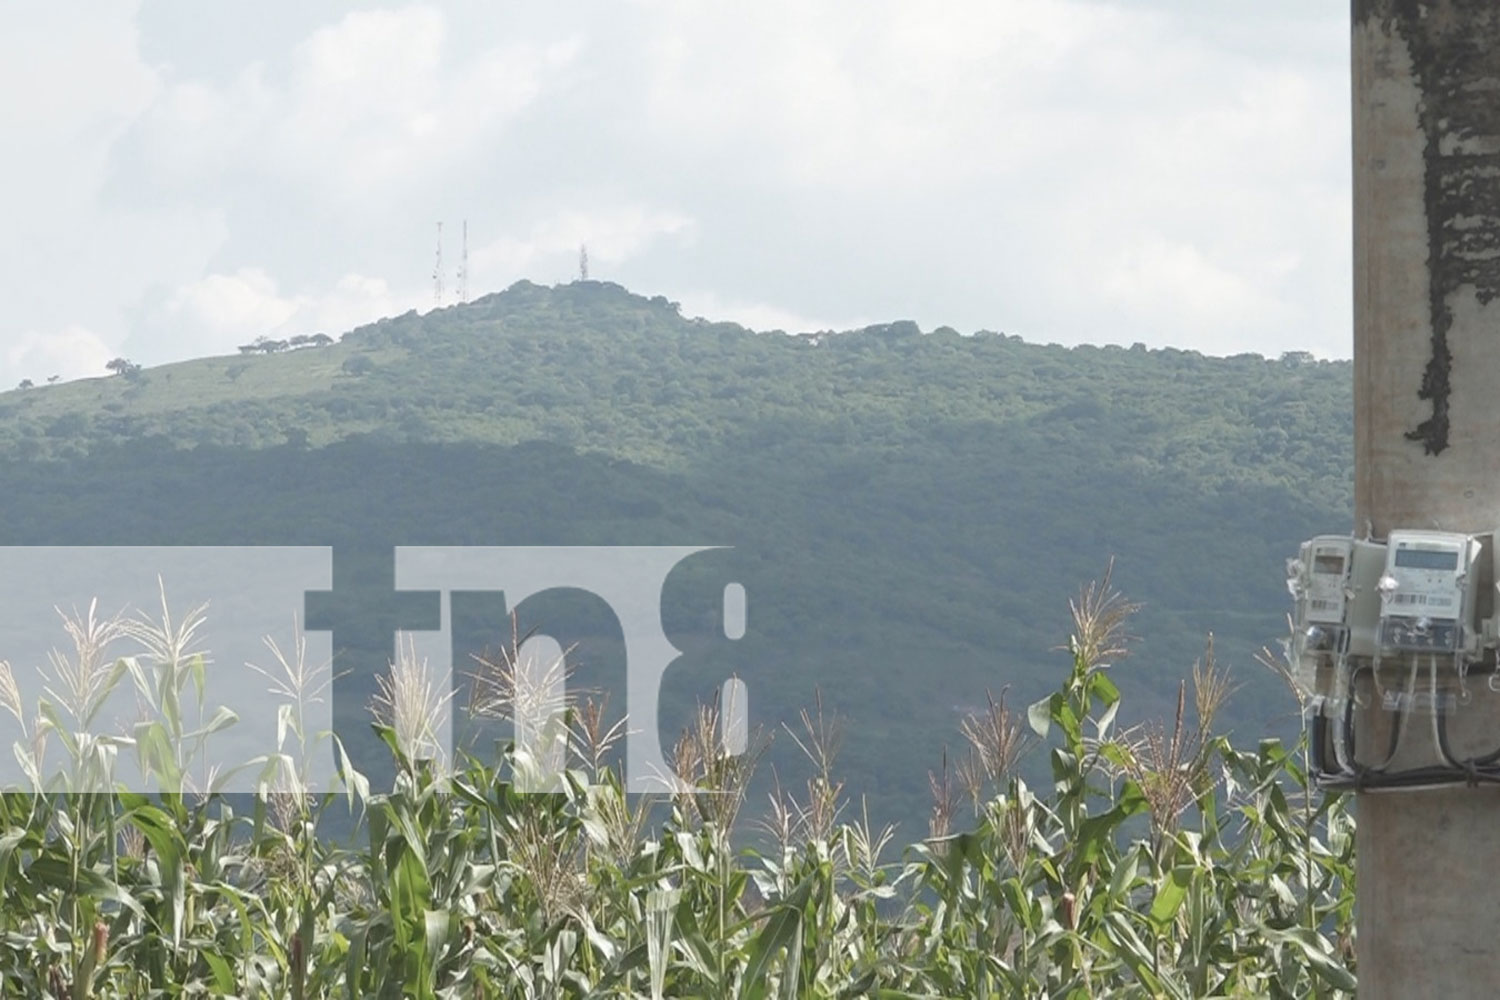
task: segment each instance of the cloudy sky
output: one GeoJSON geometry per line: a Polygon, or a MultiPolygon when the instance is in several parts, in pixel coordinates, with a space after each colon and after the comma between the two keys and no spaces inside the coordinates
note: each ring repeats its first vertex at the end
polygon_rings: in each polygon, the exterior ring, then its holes
{"type": "Polygon", "coordinates": [[[151,0],[61,4],[51,0],[7,0],[0,8],[0,218],[0,384],[99,373],[116,354],[147,364],[227,351],[262,334],[337,333],[378,316],[432,307],[435,222],[444,221],[447,301],[453,301],[461,221],[468,220],[471,298],[526,278],[546,284],[573,278],[585,242],[593,276],[680,301],[687,313],[794,331],[895,320],[1015,333],[1034,341],[1168,344],[1215,354],[1307,350],[1329,358],[1350,354],[1348,0],[944,0],[613,0],[524,3],[465,0],[387,6],[294,0],[151,0]]]}

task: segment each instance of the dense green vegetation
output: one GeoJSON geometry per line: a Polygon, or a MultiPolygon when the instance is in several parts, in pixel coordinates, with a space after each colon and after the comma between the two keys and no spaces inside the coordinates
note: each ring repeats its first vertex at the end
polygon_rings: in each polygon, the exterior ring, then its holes
{"type": "MultiPolygon", "coordinates": [[[[0,544],[321,544],[389,579],[389,547],[398,544],[709,544],[735,547],[694,559],[669,583],[665,614],[689,650],[663,691],[664,740],[691,717],[692,706],[732,672],[748,681],[755,721],[773,730],[817,696],[849,722],[842,767],[851,793],[869,794],[872,816],[913,821],[927,810],[927,767],[960,740],[958,718],[1009,686],[1012,705],[1047,692],[1067,593],[1116,559],[1115,580],[1144,603],[1137,655],[1114,676],[1138,719],[1171,715],[1178,683],[1213,631],[1219,656],[1242,685],[1221,718],[1241,736],[1293,732],[1296,713],[1283,692],[1251,665],[1253,652],[1284,633],[1283,560],[1303,537],[1350,523],[1350,366],[1300,356],[1211,358],[1183,351],[1033,345],[996,333],[921,332],[910,322],[811,338],[683,319],[673,304],[594,281],[549,288],[524,283],[466,305],[384,320],[323,346],[206,359],[92,380],[0,393],[0,544]],[[716,639],[718,588],[742,580],[749,595],[749,633],[738,644],[716,639]]],[[[596,607],[561,597],[521,609],[526,622],[580,641],[580,679],[605,688],[617,686],[621,655],[596,607]]],[[[343,662],[356,670],[339,702],[354,756],[371,769],[383,766],[357,714],[389,649],[345,649],[343,662]]],[[[504,604],[456,606],[465,644],[480,650],[506,632],[504,604]]],[[[791,767],[785,740],[771,761],[791,767]]]]}
{"type": "MultiPolygon", "coordinates": [[[[536,763],[516,748],[445,762],[426,751],[434,701],[422,695],[421,665],[398,657],[378,689],[375,730],[396,768],[395,788],[384,795],[345,769],[346,796],[319,798],[304,793],[297,761],[326,736],[306,731],[301,708],[328,680],[290,655],[276,678],[289,719],[270,793],[241,816],[219,797],[190,794],[9,794],[0,799],[0,995],[75,999],[197,996],[272,998],[875,997],[1292,997],[1352,995],[1352,831],[1340,797],[1308,797],[1305,763],[1275,740],[1238,750],[1212,728],[1228,680],[1210,658],[1180,687],[1174,722],[1122,732],[1115,675],[1128,608],[1107,586],[1087,588],[1076,602],[1061,685],[1024,715],[993,703],[962,722],[969,753],[933,776],[932,835],[899,852],[886,831],[849,809],[837,768],[838,722],[817,709],[790,732],[806,754],[801,792],[777,793],[759,850],[736,850],[731,835],[745,802],[754,755],[725,757],[712,711],[700,713],[675,745],[673,767],[702,792],[651,804],[622,794],[620,774],[602,761],[619,732],[593,702],[575,703],[566,718],[579,763],[554,795],[516,791],[536,763]],[[329,807],[348,801],[362,818],[359,840],[343,846],[317,833],[329,807]],[[1034,793],[1015,768],[1037,738],[1050,757],[1051,789],[1034,793]]],[[[113,683],[135,684],[182,748],[181,721],[202,712],[197,616],[180,620],[77,620],[58,675],[83,679],[35,708],[19,701],[9,668],[0,668],[0,706],[39,729],[20,756],[60,753],[75,787],[109,780],[112,756],[95,711],[113,683]]],[[[486,705],[522,702],[513,645],[492,661],[486,705]]],[[[169,783],[192,760],[159,758],[152,770],[169,783]]]]}

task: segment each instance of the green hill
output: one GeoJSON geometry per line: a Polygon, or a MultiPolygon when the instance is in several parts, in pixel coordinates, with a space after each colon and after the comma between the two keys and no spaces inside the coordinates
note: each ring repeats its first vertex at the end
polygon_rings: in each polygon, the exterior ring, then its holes
{"type": "MultiPolygon", "coordinates": [[[[378,579],[394,545],[707,544],[734,548],[694,558],[669,584],[665,619],[694,642],[663,690],[664,745],[692,702],[736,671],[750,686],[755,722],[773,727],[821,694],[847,722],[841,772],[879,815],[914,817],[926,810],[926,773],[957,738],[956,712],[1009,685],[1013,705],[1050,690],[1068,661],[1053,650],[1068,635],[1067,599],[1116,558],[1115,583],[1143,606],[1134,656],[1116,667],[1129,706],[1165,712],[1209,630],[1242,684],[1229,717],[1242,733],[1292,728],[1291,701],[1251,656],[1284,633],[1283,562],[1302,538],[1351,523],[1351,366],[1298,356],[1210,358],[1186,351],[1032,345],[997,333],[922,332],[906,321],[839,334],[793,336],[683,318],[675,304],[594,281],[547,288],[525,283],[468,304],[379,321],[324,347],[189,361],[124,375],[0,394],[3,544],[325,544],[378,579]],[[720,581],[741,580],[749,593],[749,632],[739,644],[712,640],[720,581]]],[[[565,597],[524,609],[526,617],[583,640],[582,677],[606,687],[621,667],[598,607],[565,597]]],[[[464,641],[478,648],[498,638],[503,607],[476,599],[454,609],[464,641]]],[[[348,655],[367,672],[386,654],[357,648],[348,655]]]]}

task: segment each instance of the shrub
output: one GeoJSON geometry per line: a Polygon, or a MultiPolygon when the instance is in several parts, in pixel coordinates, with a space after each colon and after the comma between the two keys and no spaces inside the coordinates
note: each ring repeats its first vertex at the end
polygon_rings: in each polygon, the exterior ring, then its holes
{"type": "Polygon", "coordinates": [[[340,369],[346,374],[358,377],[374,371],[376,367],[375,363],[366,355],[356,355],[343,362],[340,369]]]}

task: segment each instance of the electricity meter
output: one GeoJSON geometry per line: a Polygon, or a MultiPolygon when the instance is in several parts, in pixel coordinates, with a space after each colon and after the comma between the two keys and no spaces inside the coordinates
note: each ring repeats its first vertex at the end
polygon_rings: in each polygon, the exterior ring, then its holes
{"type": "Polygon", "coordinates": [[[1349,656],[1374,656],[1380,615],[1380,593],[1378,587],[1386,566],[1386,546],[1381,543],[1327,534],[1302,543],[1298,558],[1288,561],[1288,586],[1295,599],[1293,645],[1294,679],[1300,690],[1312,699],[1310,704],[1324,714],[1339,714],[1347,690],[1349,656]]]}
{"type": "Polygon", "coordinates": [[[1379,584],[1383,604],[1379,635],[1381,648],[1419,652],[1458,651],[1471,641],[1474,607],[1471,569],[1479,553],[1480,543],[1474,536],[1433,531],[1393,530],[1388,540],[1385,574],[1379,584]]]}
{"type": "Polygon", "coordinates": [[[1354,539],[1346,536],[1320,536],[1302,544],[1298,559],[1289,564],[1289,586],[1296,600],[1295,616],[1301,650],[1306,653],[1335,652],[1344,645],[1347,603],[1350,597],[1349,578],[1353,560],[1354,539]]]}
{"type": "MultiPolygon", "coordinates": [[[[1305,543],[1302,554],[1303,578],[1301,619],[1310,627],[1317,628],[1328,637],[1336,637],[1345,626],[1349,576],[1352,564],[1354,540],[1350,537],[1322,536],[1305,543]]],[[[1318,644],[1319,648],[1328,648],[1326,641],[1318,644]]]]}

